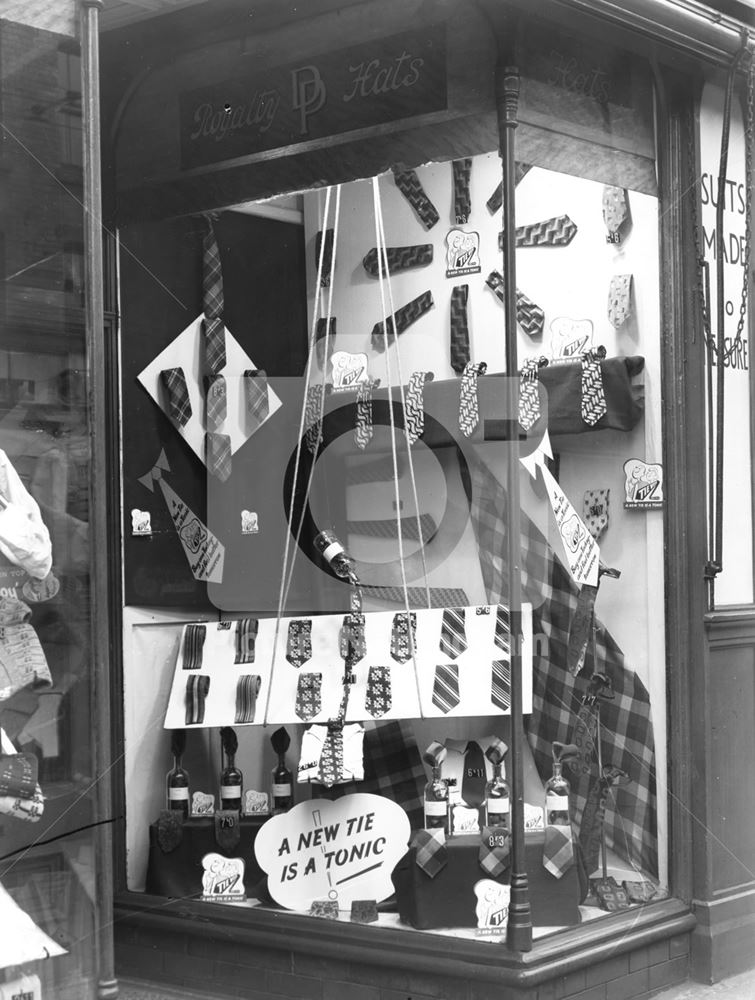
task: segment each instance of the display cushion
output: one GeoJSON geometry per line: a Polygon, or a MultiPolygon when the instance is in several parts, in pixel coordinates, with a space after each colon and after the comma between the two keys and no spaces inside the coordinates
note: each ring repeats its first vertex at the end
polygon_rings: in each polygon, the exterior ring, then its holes
{"type": "MultiPolygon", "coordinates": [[[[397,865],[392,875],[400,920],[418,929],[449,927],[477,927],[476,900],[473,888],[476,882],[487,877],[478,864],[480,840],[479,835],[460,835],[447,838],[448,864],[432,880],[415,864],[415,848],[410,848],[397,865]]],[[[540,832],[525,835],[525,864],[528,875],[530,901],[533,926],[570,926],[580,922],[580,888],[576,863],[558,880],[542,866],[544,834],[540,832]]],[[[510,881],[510,869],[494,881],[506,884],[510,881]]]]}
{"type": "Polygon", "coordinates": [[[220,847],[215,837],[215,822],[213,817],[196,817],[184,821],[181,841],[173,850],[166,852],[161,848],[158,839],[158,823],[151,824],[149,830],[149,854],[145,888],[147,893],[174,898],[200,897],[202,893],[203,856],[213,852],[229,858],[241,858],[245,863],[244,885],[248,896],[256,897],[259,884],[265,876],[255,858],[254,845],[257,833],[269,816],[249,816],[240,818],[240,841],[235,849],[227,850],[220,847]]]}

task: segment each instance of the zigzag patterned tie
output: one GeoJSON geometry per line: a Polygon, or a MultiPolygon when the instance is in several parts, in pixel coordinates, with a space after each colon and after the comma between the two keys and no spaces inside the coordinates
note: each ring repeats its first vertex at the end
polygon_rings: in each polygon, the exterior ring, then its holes
{"type": "Polygon", "coordinates": [[[464,225],[468,223],[471,212],[470,181],[472,162],[470,157],[452,161],[454,204],[454,212],[456,225],[464,225]]]}
{"type": "Polygon", "coordinates": [[[305,407],[305,423],[304,442],[311,454],[315,455],[322,441],[322,430],[321,411],[324,392],[324,387],[322,383],[316,383],[308,386],[305,407]]]}
{"type": "Polygon", "coordinates": [[[330,228],[325,231],[324,248],[323,247],[323,231],[318,231],[316,235],[315,246],[315,258],[317,265],[321,272],[320,287],[329,287],[332,273],[334,238],[334,230],[330,228]],[[322,254],[322,262],[321,269],[319,263],[322,254]]]}
{"type": "Polygon", "coordinates": [[[601,367],[601,362],[594,352],[585,352],[582,356],[581,385],[581,415],[584,422],[592,427],[608,411],[604,394],[601,367]]]}
{"type": "MultiPolygon", "coordinates": [[[[544,327],[545,315],[543,310],[525,295],[517,289],[516,294],[516,313],[517,321],[526,334],[532,337],[542,336],[544,327]]],[[[505,303],[504,280],[499,271],[492,271],[486,279],[486,283],[491,289],[502,304],[505,303]]]]}
{"type": "Polygon", "coordinates": [[[445,715],[458,705],[460,700],[459,691],[459,668],[457,663],[451,664],[441,664],[436,666],[432,694],[432,704],[442,711],[445,715]]]}
{"type": "Polygon", "coordinates": [[[185,426],[192,414],[192,409],[183,367],[176,367],[160,371],[160,379],[166,391],[171,419],[180,427],[185,426]]]}
{"type": "Polygon", "coordinates": [[[368,378],[359,384],[356,397],[356,421],[354,433],[354,440],[357,447],[363,450],[367,447],[373,436],[372,405],[372,379],[368,378]]]}
{"type": "Polygon", "coordinates": [[[206,414],[207,428],[212,429],[218,428],[225,420],[227,412],[227,397],[226,382],[223,375],[210,375],[205,377],[206,403],[206,414]]]}
{"type": "Polygon", "coordinates": [[[207,467],[211,474],[223,482],[227,481],[231,473],[232,459],[230,435],[208,431],[205,436],[205,459],[207,467]]]}
{"type": "MultiPolygon", "coordinates": [[[[385,251],[389,275],[405,270],[430,264],[433,260],[433,245],[429,244],[400,247],[387,247],[385,251]]],[[[366,273],[372,277],[380,277],[380,265],[384,262],[379,262],[377,248],[371,248],[363,259],[363,266],[366,273]]]]}
{"type": "Polygon", "coordinates": [[[457,375],[461,375],[470,359],[470,352],[467,313],[467,307],[469,286],[466,284],[453,286],[450,302],[450,359],[451,367],[457,375]]]}
{"type": "Polygon", "coordinates": [[[216,373],[226,365],[225,336],[225,330],[223,322],[224,300],[221,264],[218,245],[211,222],[203,238],[203,302],[205,341],[205,360],[209,372],[216,373]]]}
{"type": "Polygon", "coordinates": [[[467,650],[467,642],[465,628],[465,608],[447,608],[443,610],[439,647],[441,652],[452,659],[456,658],[467,650]]]}
{"type": "Polygon", "coordinates": [[[541,415],[538,381],[539,360],[532,358],[525,361],[520,373],[519,388],[519,410],[518,419],[519,423],[524,430],[529,430],[537,421],[541,415]]]}
{"type": "Polygon", "coordinates": [[[632,300],[633,274],[622,274],[612,276],[609,287],[607,314],[610,322],[617,329],[623,325],[632,313],[632,300]]]}
{"type": "MultiPolygon", "coordinates": [[[[556,247],[568,246],[577,234],[578,228],[568,215],[562,215],[538,222],[516,227],[516,248],[543,247],[547,246],[556,247]]],[[[503,250],[503,232],[499,232],[499,250],[503,250]]]]}
{"type": "Polygon", "coordinates": [[[428,376],[428,372],[418,371],[411,375],[405,394],[404,404],[404,422],[408,435],[410,445],[420,438],[424,431],[424,385],[428,376]]]}
{"type": "Polygon", "coordinates": [[[395,166],[392,169],[396,186],[415,211],[426,229],[430,229],[438,222],[440,217],[438,211],[426,194],[415,170],[411,169],[403,170],[395,166]]]}
{"type": "MultiPolygon", "coordinates": [[[[390,331],[388,338],[389,343],[434,306],[432,292],[428,290],[397,310],[392,317],[388,317],[388,327],[390,331]]],[[[372,348],[378,351],[384,351],[386,344],[385,328],[382,320],[373,327],[371,334],[372,348]]]]}
{"type": "Polygon", "coordinates": [[[466,364],[461,380],[459,404],[459,426],[463,434],[468,437],[473,433],[479,422],[479,411],[477,387],[477,381],[479,376],[485,373],[487,366],[485,362],[471,363],[466,364]]]}
{"type": "MultiPolygon", "coordinates": [[[[486,203],[488,209],[491,214],[495,214],[502,206],[503,188],[500,181],[495,190],[486,203]]],[[[518,185],[531,168],[529,164],[517,162],[515,165],[515,186],[518,185]]]]}
{"type": "Polygon", "coordinates": [[[605,185],[602,196],[602,210],[604,223],[608,232],[606,242],[613,244],[620,244],[624,235],[623,231],[627,229],[631,220],[631,215],[627,190],[619,187],[605,185]]]}
{"type": "Polygon", "coordinates": [[[248,369],[243,372],[245,399],[245,404],[250,430],[254,431],[267,419],[269,412],[269,404],[266,371],[248,369]]]}

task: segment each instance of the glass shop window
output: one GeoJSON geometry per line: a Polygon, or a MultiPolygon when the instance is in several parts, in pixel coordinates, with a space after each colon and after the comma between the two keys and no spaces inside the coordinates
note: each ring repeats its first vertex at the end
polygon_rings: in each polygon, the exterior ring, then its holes
{"type": "Polygon", "coordinates": [[[394,168],[373,178],[195,217],[125,227],[123,391],[126,437],[124,498],[127,847],[129,888],[162,896],[230,901],[461,937],[499,939],[505,932],[511,830],[508,779],[511,646],[505,563],[509,503],[520,504],[523,628],[525,850],[536,937],[666,896],[666,811],[655,781],[666,769],[658,232],[649,90],[628,61],[616,95],[602,78],[600,103],[630,108],[644,127],[628,141],[628,115],[595,119],[592,94],[568,102],[563,59],[534,59],[523,80],[521,140],[515,178],[519,442],[505,433],[501,162],[497,153],[460,151],[454,160],[394,168]],[[507,468],[519,467],[520,497],[507,496],[507,468]],[[541,126],[558,118],[564,135],[548,140],[541,126]],[[190,321],[153,280],[190,305],[190,321]]]}

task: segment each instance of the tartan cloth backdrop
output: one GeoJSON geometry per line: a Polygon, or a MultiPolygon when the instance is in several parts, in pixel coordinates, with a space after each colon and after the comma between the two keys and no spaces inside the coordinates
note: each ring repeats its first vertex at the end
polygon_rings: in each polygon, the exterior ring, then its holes
{"type": "MultiPolygon", "coordinates": [[[[521,512],[522,599],[533,604],[533,634],[545,636],[547,643],[533,643],[533,711],[525,725],[538,772],[545,781],[552,773],[552,741],[570,743],[576,715],[594,667],[589,651],[584,676],[573,677],[566,669],[569,628],[576,609],[578,588],[533,521],[521,512]]],[[[608,844],[632,864],[641,866],[647,874],[657,875],[656,779],[653,730],[648,690],[634,672],[625,665],[623,652],[597,618],[597,669],[611,677],[616,699],[601,702],[603,765],[615,764],[632,778],[629,786],[615,790],[606,807],[605,824],[608,844]]],[[[506,492],[487,466],[478,460],[471,469],[471,515],[488,602],[506,604],[506,492]]],[[[595,765],[594,773],[577,777],[570,773],[574,819],[579,827],[590,783],[598,773],[595,765]]]]}

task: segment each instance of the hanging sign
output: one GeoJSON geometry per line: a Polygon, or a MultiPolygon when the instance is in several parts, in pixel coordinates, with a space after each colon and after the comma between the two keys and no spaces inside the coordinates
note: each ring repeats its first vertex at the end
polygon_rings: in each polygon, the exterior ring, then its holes
{"type": "Polygon", "coordinates": [[[288,909],[307,910],[315,900],[337,901],[339,909],[348,909],[354,900],[374,899],[379,902],[391,895],[394,890],[391,878],[393,868],[406,851],[410,835],[410,823],[407,815],[398,804],[382,796],[358,793],[334,800],[313,800],[299,803],[286,813],[269,819],[259,831],[254,844],[257,861],[268,876],[268,890],[275,901],[288,909]]]}
{"type": "Polygon", "coordinates": [[[623,467],[625,476],[625,509],[657,509],[663,506],[663,472],[661,464],[650,464],[635,458],[625,462],[623,467]]]}
{"type": "Polygon", "coordinates": [[[454,228],[450,230],[445,239],[446,247],[446,278],[457,278],[462,276],[481,272],[481,267],[479,250],[480,246],[480,237],[478,232],[454,228]]]}

